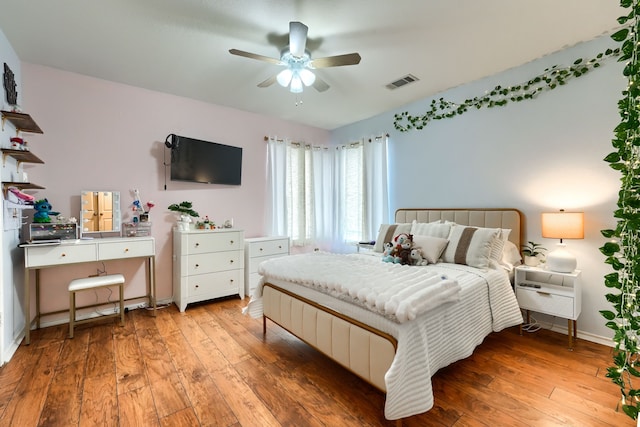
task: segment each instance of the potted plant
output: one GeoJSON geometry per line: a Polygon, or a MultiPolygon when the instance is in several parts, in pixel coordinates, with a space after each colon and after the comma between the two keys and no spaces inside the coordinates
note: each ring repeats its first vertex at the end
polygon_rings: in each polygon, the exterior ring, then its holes
{"type": "Polygon", "coordinates": [[[547,249],[541,246],[543,245],[530,241],[522,247],[522,253],[524,256],[524,261],[525,265],[531,266],[535,266],[539,265],[540,261],[540,256],[543,255],[545,250],[547,249]]]}
{"type": "Polygon", "coordinates": [[[176,212],[180,214],[180,218],[178,222],[178,227],[180,231],[189,231],[189,224],[192,222],[191,217],[198,218],[199,216],[198,212],[192,209],[192,202],[184,201],[178,204],[172,204],[167,208],[171,211],[176,212]]]}

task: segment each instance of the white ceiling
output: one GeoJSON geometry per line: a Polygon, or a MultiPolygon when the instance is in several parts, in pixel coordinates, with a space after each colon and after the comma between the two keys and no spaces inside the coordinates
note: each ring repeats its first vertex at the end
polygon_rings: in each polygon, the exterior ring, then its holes
{"type": "Polygon", "coordinates": [[[0,27],[22,61],[44,65],[81,74],[285,119],[330,130],[387,111],[458,85],[503,71],[564,48],[609,32],[617,27],[616,18],[625,13],[615,0],[228,0],[0,0],[0,27]],[[309,87],[299,98],[303,102],[296,107],[296,96],[276,84],[267,88],[258,88],[257,84],[278,72],[280,66],[228,54],[232,48],[277,58],[287,42],[289,21],[300,21],[308,26],[308,47],[315,58],[358,52],[362,58],[360,65],[321,69],[316,73],[332,87],[322,94],[309,87]],[[409,73],[419,77],[419,82],[391,91],[385,85],[409,73]]]}

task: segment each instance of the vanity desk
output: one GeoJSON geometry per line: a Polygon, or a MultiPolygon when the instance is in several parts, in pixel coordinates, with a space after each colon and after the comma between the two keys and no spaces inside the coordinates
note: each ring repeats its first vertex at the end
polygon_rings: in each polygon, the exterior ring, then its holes
{"type": "Polygon", "coordinates": [[[147,268],[146,274],[147,280],[147,295],[127,299],[147,298],[155,316],[156,304],[155,255],[155,241],[153,237],[112,237],[83,240],[64,240],[54,243],[30,243],[21,245],[24,250],[25,268],[24,277],[25,319],[25,344],[30,344],[30,330],[32,322],[30,318],[30,271],[35,270],[36,329],[40,327],[40,320],[43,315],[53,314],[58,312],[41,313],[40,308],[40,269],[79,263],[136,258],[146,258],[147,268]]]}

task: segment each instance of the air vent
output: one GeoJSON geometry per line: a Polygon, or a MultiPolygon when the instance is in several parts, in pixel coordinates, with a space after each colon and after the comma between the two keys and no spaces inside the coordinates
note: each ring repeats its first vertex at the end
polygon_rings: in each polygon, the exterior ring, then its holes
{"type": "Polygon", "coordinates": [[[392,90],[417,81],[419,80],[417,77],[411,74],[409,74],[391,83],[386,85],[387,88],[392,90]]]}

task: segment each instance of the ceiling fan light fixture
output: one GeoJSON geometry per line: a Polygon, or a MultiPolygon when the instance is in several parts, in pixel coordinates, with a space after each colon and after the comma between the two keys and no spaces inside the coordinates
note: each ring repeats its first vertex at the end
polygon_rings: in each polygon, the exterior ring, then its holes
{"type": "Polygon", "coordinates": [[[303,92],[303,82],[298,73],[294,73],[292,79],[291,78],[290,91],[293,93],[299,93],[303,92]]]}
{"type": "Polygon", "coordinates": [[[301,79],[305,86],[311,86],[315,82],[316,78],[315,74],[311,71],[310,70],[305,68],[305,69],[300,70],[299,74],[301,79]]]}
{"type": "Polygon", "coordinates": [[[287,87],[291,81],[293,76],[293,73],[291,69],[288,68],[283,70],[279,73],[278,74],[276,78],[277,82],[283,87],[287,87]]]}

